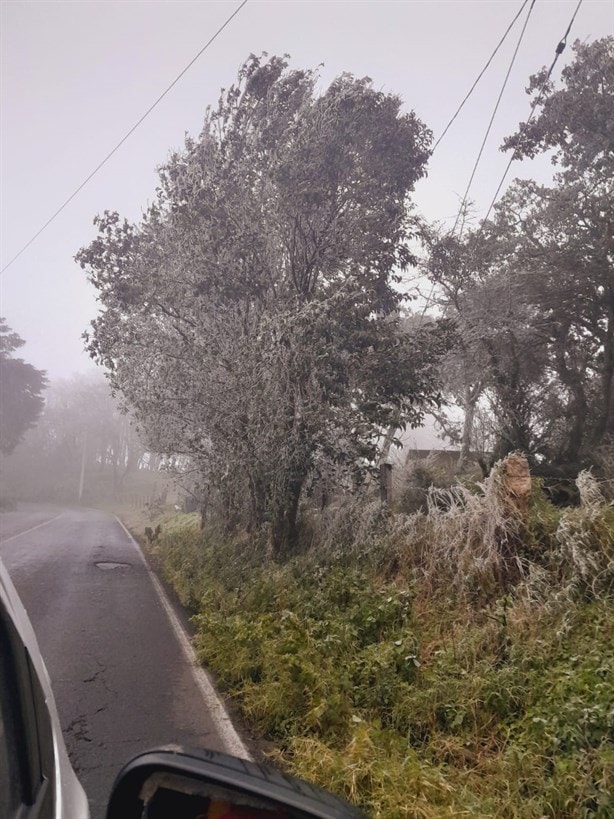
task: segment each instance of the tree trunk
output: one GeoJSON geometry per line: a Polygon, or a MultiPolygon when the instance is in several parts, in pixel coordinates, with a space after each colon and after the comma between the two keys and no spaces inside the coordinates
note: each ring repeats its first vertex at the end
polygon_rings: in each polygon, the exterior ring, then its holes
{"type": "Polygon", "coordinates": [[[586,421],[588,413],[588,407],[583,382],[583,374],[569,368],[565,355],[567,340],[566,329],[563,329],[556,339],[554,347],[556,369],[561,381],[570,392],[572,396],[572,401],[567,414],[571,421],[571,425],[561,454],[560,461],[571,464],[577,464],[584,441],[586,421]]]}
{"type": "Polygon", "coordinates": [[[266,491],[264,482],[260,476],[252,473],[249,478],[250,492],[250,519],[248,525],[248,531],[252,532],[258,529],[265,521],[266,499],[266,491]]]}
{"type": "Polygon", "coordinates": [[[273,557],[277,561],[297,547],[298,536],[298,511],[304,478],[291,480],[285,497],[280,503],[273,515],[271,526],[271,541],[273,557]]]}
{"type": "Polygon", "coordinates": [[[603,347],[603,364],[601,392],[601,399],[602,405],[592,437],[592,447],[599,447],[610,426],[610,420],[612,412],[614,369],[614,295],[610,289],[610,296],[608,300],[608,316],[603,347]]]}
{"type": "Polygon", "coordinates": [[[461,448],[457,465],[457,472],[462,471],[465,467],[471,456],[471,448],[473,441],[473,430],[477,401],[481,391],[476,387],[466,386],[464,392],[464,416],[463,429],[461,441],[461,448]]]}
{"type": "Polygon", "coordinates": [[[81,501],[83,496],[85,475],[86,458],[87,448],[87,430],[84,434],[83,443],[82,454],[79,483],[78,496],[79,501],[81,501]]]}
{"type": "Polygon", "coordinates": [[[394,438],[395,433],[399,427],[400,417],[400,411],[396,411],[394,420],[389,426],[385,436],[380,455],[380,465],[385,463],[388,457],[394,438]]]}

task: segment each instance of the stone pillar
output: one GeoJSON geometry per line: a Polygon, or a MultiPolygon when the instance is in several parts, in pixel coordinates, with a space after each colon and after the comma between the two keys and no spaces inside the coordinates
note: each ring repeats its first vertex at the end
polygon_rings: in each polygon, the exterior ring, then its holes
{"type": "Polygon", "coordinates": [[[495,535],[501,560],[498,573],[500,583],[507,592],[523,578],[523,565],[520,557],[524,550],[528,517],[528,506],[531,489],[531,476],[527,458],[521,452],[513,452],[494,466],[499,476],[498,490],[505,522],[495,535]]]}
{"type": "Polygon", "coordinates": [[[501,464],[502,487],[504,494],[504,502],[515,510],[519,514],[523,521],[527,520],[529,499],[531,492],[531,475],[528,460],[522,453],[514,452],[505,458],[501,464]]]}

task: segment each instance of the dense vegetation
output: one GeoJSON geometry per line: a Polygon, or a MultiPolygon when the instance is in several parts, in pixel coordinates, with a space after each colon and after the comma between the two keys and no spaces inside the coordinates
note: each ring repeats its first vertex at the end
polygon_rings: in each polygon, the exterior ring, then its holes
{"type": "MultiPolygon", "coordinates": [[[[495,476],[470,493],[460,486],[452,493],[432,491],[430,510],[412,515],[386,515],[376,501],[350,505],[328,521],[328,535],[337,547],[314,549],[281,565],[269,564],[258,550],[240,538],[230,541],[214,530],[201,531],[197,515],[165,518],[153,554],[195,618],[198,654],[236,701],[255,734],[274,741],[274,757],[291,771],[341,793],[377,817],[608,817],[614,813],[614,509],[605,501],[596,482],[585,474],[580,481],[582,506],[561,511],[547,503],[536,481],[519,561],[521,578],[515,586],[504,582],[486,522],[501,513],[495,476]]],[[[498,518],[512,536],[515,523],[498,518]]]]}
{"type": "Polygon", "coordinates": [[[277,556],[299,547],[298,510],[305,497],[359,487],[377,468],[399,431],[434,412],[450,438],[461,444],[460,468],[480,449],[484,475],[497,458],[521,449],[540,473],[575,477],[582,468],[598,465],[614,431],[613,149],[610,118],[614,102],[614,37],[574,45],[574,59],[563,69],[559,88],[545,70],[532,77],[527,91],[534,99],[533,115],[502,146],[516,159],[549,152],[555,169],[551,186],[515,179],[487,219],[472,229],[465,201],[452,231],[425,224],[412,209],[413,186],[426,172],[432,135],[413,111],[405,112],[398,97],[375,90],[370,80],[343,75],[320,93],[317,72],[290,69],[286,59],[250,57],[216,107],[207,111],[202,132],[161,167],[156,199],[134,225],[108,211],[97,218],[98,236],[77,257],[99,294],[102,309],[89,334],[89,349],[135,413],[150,449],[190,464],[191,491],[230,526],[246,527],[257,537],[265,531],[277,556]],[[440,315],[410,314],[412,294],[403,274],[417,262],[422,240],[422,273],[430,279],[440,315]],[[444,397],[462,410],[463,421],[441,409],[444,397]]]}
{"type": "Polygon", "coordinates": [[[435,286],[436,300],[457,329],[457,338],[445,364],[448,394],[463,410],[465,424],[455,431],[443,423],[463,447],[463,457],[480,445],[476,414],[486,410],[483,446],[495,459],[521,448],[545,474],[572,475],[599,460],[600,449],[614,433],[614,147],[611,112],[614,108],[614,37],[587,43],[574,43],[574,59],[562,72],[560,87],[556,87],[545,69],[531,78],[527,91],[534,99],[536,115],[503,143],[514,159],[549,153],[554,171],[552,184],[544,186],[531,179],[515,179],[494,209],[492,217],[475,226],[460,220],[456,231],[427,230],[429,251],[426,269],[435,286]]]}
{"type": "MultiPolygon", "coordinates": [[[[198,654],[237,703],[253,733],[270,741],[273,756],[289,770],[340,793],[378,817],[614,817],[614,508],[605,494],[613,473],[614,409],[614,37],[576,45],[558,87],[545,69],[529,80],[536,113],[502,145],[516,159],[550,153],[554,169],[551,185],[516,179],[480,225],[472,226],[470,203],[463,201],[453,230],[427,224],[413,211],[413,187],[427,172],[432,140],[427,126],[395,96],[345,73],[320,92],[317,71],[291,70],[287,59],[249,57],[233,84],[206,113],[202,131],[163,165],[154,201],[134,225],[110,211],[97,218],[98,236],[76,256],[98,293],[101,310],[88,335],[88,348],[139,425],[140,439],[101,384],[51,390],[41,421],[11,463],[26,474],[31,495],[92,501],[106,482],[108,498],[126,496],[126,477],[145,464],[176,469],[200,513],[148,520],[148,547],[194,617],[198,654]],[[435,414],[448,438],[460,445],[459,482],[425,480],[405,488],[396,508],[377,494],[373,480],[401,429],[420,424],[427,412],[435,414]],[[499,458],[519,451],[534,473],[576,480],[580,504],[560,510],[548,502],[537,479],[526,509],[510,491],[499,458]],[[419,265],[438,310],[413,313],[407,271],[419,265]]],[[[0,374],[11,386],[0,394],[0,453],[10,454],[41,412],[44,375],[11,355],[22,341],[0,323],[0,374]]]]}

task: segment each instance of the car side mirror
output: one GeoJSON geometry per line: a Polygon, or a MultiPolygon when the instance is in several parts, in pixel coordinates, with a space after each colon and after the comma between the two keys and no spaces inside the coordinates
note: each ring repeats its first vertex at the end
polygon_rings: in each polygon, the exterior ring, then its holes
{"type": "Polygon", "coordinates": [[[135,757],[120,772],[114,784],[107,810],[107,819],[366,819],[362,812],[329,793],[302,781],[256,764],[218,752],[206,750],[199,751],[180,748],[165,748],[150,751],[135,757]]]}

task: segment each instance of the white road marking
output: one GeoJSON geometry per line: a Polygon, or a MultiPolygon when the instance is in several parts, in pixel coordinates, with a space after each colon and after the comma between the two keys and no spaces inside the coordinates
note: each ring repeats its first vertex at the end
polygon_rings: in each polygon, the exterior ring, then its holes
{"type": "Polygon", "coordinates": [[[227,753],[248,760],[252,761],[252,757],[233,726],[231,719],[222,701],[217,694],[209,676],[205,670],[198,662],[189,636],[175,613],[164,589],[157,577],[150,568],[144,556],[138,543],[120,519],[116,516],[118,522],[125,532],[132,543],[145,567],[151,581],[190,666],[196,683],[204,699],[205,703],[216,729],[226,748],[227,753]]]}
{"type": "Polygon", "coordinates": [[[58,519],[64,513],[60,513],[54,517],[23,531],[16,534],[5,539],[1,539],[0,542],[2,544],[8,543],[8,542],[28,533],[43,527],[58,519]]]}

